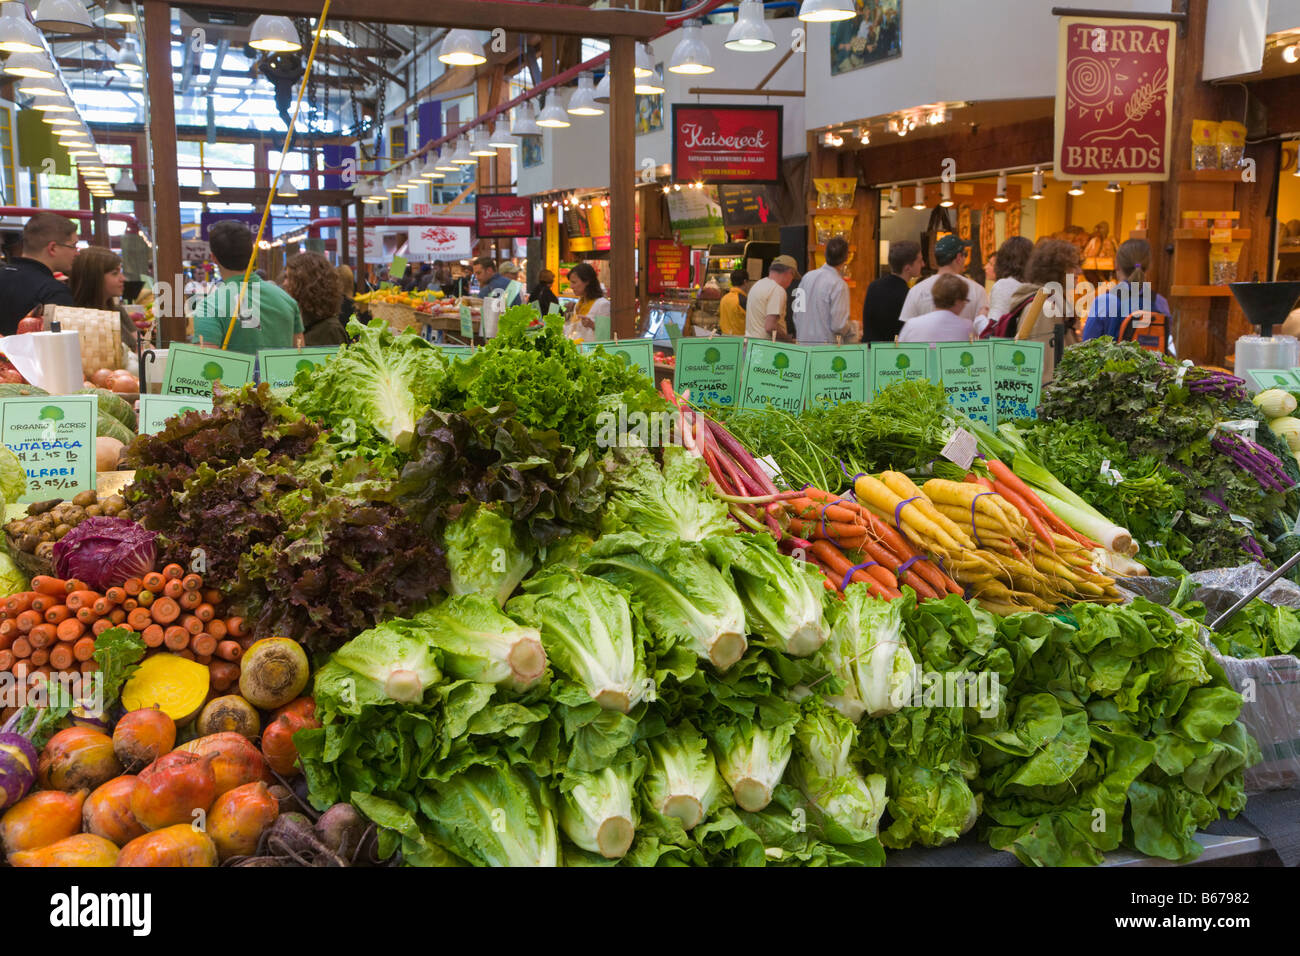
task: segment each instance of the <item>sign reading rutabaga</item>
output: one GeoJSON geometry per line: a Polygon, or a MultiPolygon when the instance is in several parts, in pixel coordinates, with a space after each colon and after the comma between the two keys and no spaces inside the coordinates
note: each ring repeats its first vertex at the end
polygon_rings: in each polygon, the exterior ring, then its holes
{"type": "Polygon", "coordinates": [[[736,337],[682,337],[677,341],[674,386],[679,395],[689,390],[691,403],[701,406],[735,407],[738,397],[738,387],[743,339],[736,337]]]}
{"type": "Polygon", "coordinates": [[[1041,386],[1045,343],[1032,341],[992,342],[993,358],[993,387],[996,405],[995,424],[1016,419],[1036,418],[1041,386]]]}
{"type": "Polygon", "coordinates": [[[772,407],[795,415],[803,409],[808,363],[808,349],[799,347],[752,339],[747,342],[740,408],[757,408],[772,407]]]}
{"type": "Polygon", "coordinates": [[[837,405],[842,402],[863,402],[867,378],[867,347],[862,345],[827,345],[810,347],[809,359],[807,407],[813,408],[837,405]]]}
{"type": "Polygon", "coordinates": [[[27,490],[18,502],[28,503],[60,497],[69,498],[81,491],[95,490],[96,436],[98,403],[94,396],[36,396],[0,399],[0,439],[19,460],[27,474],[27,490]]]}
{"type": "Polygon", "coordinates": [[[989,343],[938,344],[938,360],[939,376],[949,404],[953,409],[971,419],[991,426],[995,423],[992,399],[992,369],[989,343]]]}

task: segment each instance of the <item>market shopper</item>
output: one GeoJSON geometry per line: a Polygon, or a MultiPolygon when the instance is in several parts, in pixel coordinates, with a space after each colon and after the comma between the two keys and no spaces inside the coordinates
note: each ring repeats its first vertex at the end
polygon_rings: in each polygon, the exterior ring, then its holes
{"type": "Polygon", "coordinates": [[[848,286],[842,275],[842,268],[849,256],[849,243],[843,238],[837,235],[827,242],[824,252],[825,264],[803,276],[792,300],[792,309],[798,342],[802,344],[834,344],[836,336],[851,336],[848,286]]]}
{"type": "Polygon", "coordinates": [[[1020,236],[1006,238],[994,256],[994,283],[989,298],[988,316],[991,321],[995,322],[1011,310],[1014,291],[1024,282],[1025,268],[1034,245],[1031,239],[1020,236]]]}
{"type": "Polygon", "coordinates": [[[119,314],[122,343],[132,352],[136,351],[138,335],[135,323],[121,306],[120,300],[125,288],[125,278],[120,257],[106,248],[91,246],[78,254],[72,265],[69,279],[75,307],[114,312],[119,314]]]}
{"type": "Polygon", "coordinates": [[[753,338],[772,338],[774,334],[777,341],[793,342],[793,337],[786,332],[784,320],[788,297],[787,291],[798,276],[797,265],[790,255],[779,255],[772,260],[767,276],[755,282],[747,296],[745,336],[753,338]]]}
{"type": "Polygon", "coordinates": [[[1043,306],[1043,314],[1052,322],[1062,320],[1067,330],[1067,344],[1073,344],[1079,340],[1072,330],[1075,304],[1067,298],[1074,284],[1070,280],[1080,274],[1081,261],[1078,246],[1066,240],[1045,238],[1036,242],[1025,265],[1024,280],[1012,293],[1010,309],[990,323],[982,334],[997,337],[1012,337],[1017,334],[1022,315],[1043,288],[1048,294],[1043,306]]]}
{"type": "Polygon", "coordinates": [[[574,295],[579,299],[564,329],[569,338],[584,341],[596,341],[596,318],[610,316],[610,306],[594,268],[588,263],[582,262],[573,267],[566,275],[574,295]]]}
{"type": "Polygon", "coordinates": [[[719,303],[719,330],[721,334],[732,336],[745,336],[746,310],[751,283],[747,270],[742,268],[732,269],[730,276],[730,287],[719,303]]]}
{"type": "Polygon", "coordinates": [[[924,265],[919,242],[904,240],[890,244],[888,259],[890,273],[875,280],[867,287],[863,308],[863,339],[869,342],[894,342],[903,326],[899,318],[909,291],[909,283],[920,275],[924,265]]]}
{"type": "Polygon", "coordinates": [[[70,218],[51,212],[39,212],[29,219],[23,229],[22,254],[13,258],[0,269],[0,335],[14,334],[21,319],[47,304],[72,306],[75,301],[67,284],[56,279],[55,272],[69,274],[78,253],[76,238],[77,226],[70,218]]]}
{"type": "Polygon", "coordinates": [[[964,316],[965,307],[968,303],[969,290],[961,275],[944,274],[937,277],[932,287],[931,296],[935,309],[923,315],[913,317],[903,327],[898,337],[899,342],[930,343],[971,341],[975,333],[975,323],[964,316]]]}
{"type": "MultiPolygon", "coordinates": [[[[498,290],[504,291],[509,287],[512,280],[498,272],[496,261],[490,257],[477,257],[473,262],[473,271],[479,285],[479,295],[484,298],[498,290]]],[[[519,296],[517,292],[514,297],[506,303],[508,307],[519,304],[519,296]]]]}
{"type": "Polygon", "coordinates": [[[982,285],[964,275],[968,262],[968,250],[971,244],[969,240],[964,240],[955,235],[947,235],[938,240],[934,248],[934,258],[938,268],[936,274],[919,282],[911,288],[904,302],[899,319],[904,325],[911,319],[934,310],[932,289],[939,276],[948,274],[960,276],[968,286],[967,302],[961,315],[974,323],[981,313],[987,313],[987,296],[982,285]]]}
{"type": "Polygon", "coordinates": [[[305,345],[302,316],[298,305],[288,293],[254,273],[246,287],[241,280],[253,253],[253,236],[247,225],[238,221],[224,220],[214,224],[209,230],[209,243],[222,281],[196,305],[194,315],[194,341],[204,347],[222,348],[232,315],[239,309],[240,317],[236,319],[228,346],[229,350],[253,354],[262,349],[305,345]]]}
{"type": "Polygon", "coordinates": [[[311,346],[341,345],[346,341],[345,329],[340,320],[340,295],[337,275],[326,257],[319,253],[309,251],[297,254],[287,262],[283,282],[284,290],[290,294],[298,305],[302,319],[305,344],[311,346]]]}
{"type": "Polygon", "coordinates": [[[357,312],[355,297],[356,292],[354,274],[351,268],[344,263],[335,268],[335,274],[340,296],[339,322],[345,330],[350,320],[357,312]]]}
{"type": "Polygon", "coordinates": [[[542,269],[538,274],[538,282],[530,294],[530,302],[536,304],[542,315],[546,315],[550,313],[552,306],[559,307],[559,300],[553,289],[555,278],[554,273],[548,269],[542,269]]]}
{"type": "Polygon", "coordinates": [[[1119,285],[1100,296],[1092,303],[1082,336],[1084,341],[1103,336],[1118,337],[1124,319],[1139,311],[1155,311],[1169,317],[1171,312],[1167,301],[1161,296],[1153,294],[1146,270],[1151,258],[1150,244],[1144,239],[1129,239],[1119,246],[1115,256],[1115,274],[1119,285]]]}

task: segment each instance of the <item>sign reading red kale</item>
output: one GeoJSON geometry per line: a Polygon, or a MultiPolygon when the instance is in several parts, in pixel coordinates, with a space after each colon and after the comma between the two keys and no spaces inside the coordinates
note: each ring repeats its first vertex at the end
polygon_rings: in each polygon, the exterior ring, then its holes
{"type": "Polygon", "coordinates": [[[732,183],[779,183],[782,134],[782,106],[716,106],[675,104],[673,108],[673,177],[677,182],[732,183]]]}
{"type": "Polygon", "coordinates": [[[477,195],[476,200],[476,235],[480,238],[525,238],[532,235],[532,199],[511,194],[477,195]]]}

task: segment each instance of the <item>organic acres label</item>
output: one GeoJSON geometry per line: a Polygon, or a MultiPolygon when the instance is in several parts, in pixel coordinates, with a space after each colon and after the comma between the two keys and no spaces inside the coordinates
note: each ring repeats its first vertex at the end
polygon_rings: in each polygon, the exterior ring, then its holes
{"type": "Polygon", "coordinates": [[[139,427],[140,434],[155,434],[165,429],[167,420],[193,411],[210,412],[212,407],[212,399],[206,398],[183,396],[142,394],[140,398],[139,427]]]}
{"type": "Polygon", "coordinates": [[[581,348],[584,353],[591,353],[602,348],[610,356],[623,358],[631,366],[638,369],[649,378],[654,379],[653,345],[650,340],[632,340],[630,341],[598,341],[582,343],[581,348]]]}
{"type": "Polygon", "coordinates": [[[736,337],[682,337],[677,341],[674,386],[679,394],[689,389],[691,403],[704,407],[711,405],[727,408],[735,407],[737,401],[743,339],[736,337]]]}
{"type": "Polygon", "coordinates": [[[870,365],[871,391],[868,398],[872,399],[889,386],[904,381],[916,379],[928,379],[931,348],[927,344],[910,345],[898,345],[882,343],[871,345],[868,355],[870,365]]]}
{"type": "Polygon", "coordinates": [[[971,419],[991,426],[995,423],[992,399],[992,376],[990,343],[962,343],[958,344],[940,344],[937,349],[939,377],[949,404],[953,409],[971,419]]]}
{"type": "Polygon", "coordinates": [[[261,381],[269,383],[272,389],[287,389],[293,386],[298,371],[309,370],[323,363],[338,352],[338,346],[333,347],[316,347],[297,349],[277,349],[259,350],[258,356],[261,381]]]}
{"type": "Polygon", "coordinates": [[[98,403],[94,396],[35,396],[0,400],[0,439],[16,456],[26,471],[28,481],[26,494],[19,499],[19,503],[29,503],[58,497],[69,498],[81,491],[96,489],[95,460],[98,403]]]}
{"type": "Polygon", "coordinates": [[[506,238],[529,237],[532,233],[532,203],[530,199],[512,194],[492,195],[481,195],[476,196],[476,235],[480,238],[506,238]]]}
{"type": "Polygon", "coordinates": [[[1061,17],[1055,123],[1055,179],[1060,180],[1094,179],[1111,180],[1164,180],[1168,178],[1176,23],[1087,17],[1061,17]]]}
{"type": "Polygon", "coordinates": [[[995,424],[1016,419],[1036,418],[1041,386],[1045,344],[1041,342],[1017,342],[1011,343],[993,342],[992,346],[993,354],[993,387],[995,399],[995,424]]]}
{"type": "Polygon", "coordinates": [[[828,345],[810,348],[809,362],[807,406],[811,408],[835,405],[844,402],[863,402],[867,380],[867,347],[862,345],[828,345]]]}
{"type": "Polygon", "coordinates": [[[1250,382],[1258,392],[1270,389],[1280,389],[1286,391],[1295,391],[1300,390],[1300,369],[1253,369],[1245,372],[1250,382]]]}
{"type": "Polygon", "coordinates": [[[755,408],[772,407],[795,414],[803,410],[809,355],[808,349],[752,339],[747,342],[741,390],[740,408],[755,408]]]}
{"type": "Polygon", "coordinates": [[[253,380],[254,355],[182,344],[172,344],[169,348],[162,392],[166,394],[211,396],[214,382],[220,381],[225,388],[238,388],[253,380]]]}
{"type": "Polygon", "coordinates": [[[782,106],[707,106],[674,104],[673,109],[673,178],[679,182],[702,181],[708,183],[748,182],[753,183],[774,183],[779,182],[782,134],[782,106]]]}

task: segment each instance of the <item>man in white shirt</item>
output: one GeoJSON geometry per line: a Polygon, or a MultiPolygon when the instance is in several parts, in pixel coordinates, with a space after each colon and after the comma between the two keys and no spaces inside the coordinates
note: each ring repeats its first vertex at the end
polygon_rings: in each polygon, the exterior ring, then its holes
{"type": "Polygon", "coordinates": [[[784,315],[789,287],[798,276],[797,267],[793,257],[785,254],[774,258],[769,268],[769,274],[755,283],[748,294],[746,310],[746,337],[771,338],[774,332],[777,341],[786,342],[794,341],[784,329],[784,315]]]}
{"type": "Polygon", "coordinates": [[[961,313],[962,317],[974,323],[978,333],[987,322],[987,295],[982,285],[963,275],[968,263],[967,250],[971,243],[954,235],[941,237],[935,245],[934,255],[938,268],[937,274],[915,284],[910,290],[905,300],[899,319],[905,326],[913,318],[932,311],[936,308],[932,293],[934,285],[939,277],[946,274],[956,275],[964,280],[968,288],[967,301],[961,313]]]}
{"type": "Polygon", "coordinates": [[[963,317],[964,308],[968,303],[968,289],[961,276],[949,274],[938,275],[932,287],[932,299],[935,309],[922,315],[914,317],[905,323],[898,337],[899,343],[910,342],[968,342],[972,340],[975,329],[974,323],[963,317]]]}
{"type": "Polygon", "coordinates": [[[829,240],[825,249],[825,264],[804,276],[792,297],[792,306],[798,342],[802,344],[833,344],[834,336],[847,334],[849,324],[849,295],[847,285],[841,274],[841,268],[848,257],[849,246],[846,240],[838,236],[829,240]]]}

